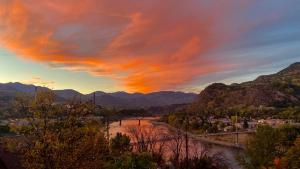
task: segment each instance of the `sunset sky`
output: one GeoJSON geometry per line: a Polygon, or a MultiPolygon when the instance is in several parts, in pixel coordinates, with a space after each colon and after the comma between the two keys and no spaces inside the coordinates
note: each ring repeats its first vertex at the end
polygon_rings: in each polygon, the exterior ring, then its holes
{"type": "Polygon", "coordinates": [[[71,88],[84,93],[88,93],[97,90],[109,92],[124,90],[130,92],[148,92],[164,90],[175,90],[191,92],[198,92],[210,83],[217,82],[231,83],[252,80],[259,75],[274,73],[294,62],[300,61],[300,0],[117,0],[0,0],[0,83],[15,82],[35,84],[57,89],[71,88]]]}

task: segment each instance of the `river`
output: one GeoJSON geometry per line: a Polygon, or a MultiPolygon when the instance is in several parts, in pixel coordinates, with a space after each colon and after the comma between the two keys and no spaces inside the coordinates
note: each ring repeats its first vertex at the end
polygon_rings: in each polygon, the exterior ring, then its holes
{"type": "MultiPolygon", "coordinates": [[[[208,154],[212,155],[217,153],[221,153],[225,158],[233,169],[239,169],[241,168],[238,164],[235,158],[237,154],[238,150],[229,147],[217,145],[213,144],[205,143],[203,141],[196,139],[190,139],[189,145],[190,149],[189,155],[192,156],[196,154],[201,150],[205,149],[208,153],[208,154]]],[[[166,124],[157,122],[158,118],[150,117],[146,117],[148,118],[142,118],[140,121],[140,128],[143,129],[149,129],[154,130],[156,130],[151,132],[157,135],[173,135],[170,133],[174,133],[173,129],[166,124]]],[[[121,127],[119,121],[111,123],[110,126],[110,135],[113,136],[118,132],[129,135],[133,141],[135,139],[133,138],[132,137],[132,133],[130,133],[130,128],[134,128],[139,126],[139,122],[136,117],[135,119],[128,119],[122,120],[121,127]]],[[[181,148],[185,151],[183,146],[183,148],[181,148]]],[[[184,144],[181,145],[184,146],[184,144]]],[[[166,150],[169,151],[171,150],[166,150]]]]}

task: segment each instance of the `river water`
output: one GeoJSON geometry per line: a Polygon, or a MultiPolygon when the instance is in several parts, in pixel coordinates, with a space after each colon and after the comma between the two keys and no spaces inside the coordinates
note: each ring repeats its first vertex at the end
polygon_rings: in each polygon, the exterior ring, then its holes
{"type": "MultiPolygon", "coordinates": [[[[136,120],[140,118],[122,120],[121,125],[121,127],[119,121],[111,123],[110,126],[110,135],[113,136],[118,132],[125,134],[131,137],[132,142],[134,139],[130,129],[140,127],[139,128],[147,130],[151,129],[151,133],[153,133],[158,136],[159,135],[164,136],[173,135],[174,131],[167,125],[162,123],[157,123],[158,118],[150,117],[147,118],[141,118],[140,122],[140,126],[139,126],[139,122],[140,121],[136,120]]],[[[238,164],[235,158],[238,152],[238,150],[229,147],[212,144],[205,143],[199,140],[191,139],[190,140],[189,145],[190,149],[189,154],[191,156],[198,154],[201,150],[205,150],[211,155],[218,153],[223,155],[233,169],[239,169],[241,168],[238,164]]],[[[165,154],[170,154],[171,152],[170,148],[173,148],[169,146],[170,150],[166,149],[167,153],[165,154]]],[[[184,153],[185,149],[184,148],[185,144],[182,144],[182,150],[184,153]]],[[[166,143],[169,144],[171,143],[166,143]]]]}

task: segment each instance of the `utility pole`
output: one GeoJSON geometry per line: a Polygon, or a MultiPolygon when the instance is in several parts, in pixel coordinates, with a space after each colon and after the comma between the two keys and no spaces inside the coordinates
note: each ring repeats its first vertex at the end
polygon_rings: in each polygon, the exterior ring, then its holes
{"type": "Polygon", "coordinates": [[[35,99],[35,102],[37,102],[37,86],[35,86],[35,97],[34,95],[35,99]]]}
{"type": "Polygon", "coordinates": [[[237,111],[236,113],[236,121],[235,125],[236,131],[236,145],[238,145],[238,127],[237,126],[238,120],[237,111]]]}
{"type": "Polygon", "coordinates": [[[188,163],[189,157],[189,144],[188,135],[189,121],[188,114],[186,111],[186,128],[185,139],[186,157],[185,156],[186,160],[185,158],[186,165],[186,169],[190,168],[189,167],[189,161],[188,163]]]}
{"type": "Polygon", "coordinates": [[[109,130],[110,128],[109,123],[110,125],[109,121],[110,119],[109,118],[110,114],[115,112],[115,111],[114,107],[113,109],[106,109],[104,110],[104,114],[106,118],[105,121],[106,119],[106,134],[108,145],[110,142],[110,134],[109,130]]]}
{"type": "Polygon", "coordinates": [[[108,144],[110,139],[109,126],[109,116],[107,113],[106,122],[106,128],[107,136],[108,144]]]}
{"type": "Polygon", "coordinates": [[[93,109],[95,115],[96,113],[96,93],[94,91],[93,96],[93,109]]]}

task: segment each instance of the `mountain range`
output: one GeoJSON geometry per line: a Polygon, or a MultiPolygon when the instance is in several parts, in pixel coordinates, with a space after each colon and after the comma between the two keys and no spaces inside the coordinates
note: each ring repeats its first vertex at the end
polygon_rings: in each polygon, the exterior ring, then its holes
{"type": "MultiPolygon", "coordinates": [[[[214,83],[205,88],[200,94],[169,91],[152,92],[147,94],[137,93],[130,93],[122,92],[106,93],[101,91],[97,91],[89,94],[83,94],[77,91],[71,89],[59,90],[52,90],[56,95],[59,102],[65,102],[74,98],[81,99],[84,101],[92,100],[95,93],[95,98],[96,104],[106,107],[125,108],[141,108],[165,106],[177,104],[188,104],[194,102],[198,105],[208,108],[227,108],[241,105],[258,107],[262,106],[267,107],[283,107],[300,105],[300,62],[291,65],[275,74],[260,76],[255,80],[238,84],[236,83],[229,85],[221,83],[214,83]]],[[[9,102],[19,93],[25,93],[33,95],[36,89],[39,90],[51,90],[49,88],[19,83],[0,83],[0,106],[8,106],[9,102]]]]}
{"type": "Polygon", "coordinates": [[[197,104],[203,107],[210,108],[228,108],[236,106],[240,106],[267,107],[277,107],[300,106],[300,62],[291,65],[275,74],[259,76],[258,78],[252,81],[246,82],[239,84],[234,84],[228,85],[221,83],[215,83],[210,85],[202,91],[199,95],[197,99],[197,104]]]}
{"type": "MultiPolygon", "coordinates": [[[[95,98],[96,104],[106,107],[125,108],[142,108],[162,106],[166,106],[176,104],[184,104],[193,102],[196,98],[198,94],[190,93],[179,92],[169,91],[163,91],[150,93],[146,94],[138,93],[129,93],[121,91],[122,92],[106,93],[101,91],[97,91],[89,94],[83,94],[75,90],[71,89],[66,89],[64,90],[52,90],[55,94],[57,96],[56,99],[59,102],[65,102],[72,99],[76,98],[85,101],[93,100],[95,93],[95,98]]],[[[17,95],[20,93],[25,93],[33,96],[36,90],[51,90],[49,88],[31,85],[24,84],[16,82],[17,83],[0,83],[0,105],[4,106],[8,106],[9,102],[17,95]]]]}

